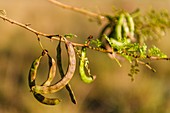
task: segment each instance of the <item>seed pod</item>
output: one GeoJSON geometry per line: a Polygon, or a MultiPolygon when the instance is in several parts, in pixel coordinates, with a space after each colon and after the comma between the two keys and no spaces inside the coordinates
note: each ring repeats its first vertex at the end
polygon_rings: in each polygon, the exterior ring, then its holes
{"type": "Polygon", "coordinates": [[[41,103],[43,104],[50,105],[56,105],[60,103],[62,101],[60,99],[56,98],[48,98],[38,93],[34,92],[33,93],[34,97],[41,103]]]}
{"type": "Polygon", "coordinates": [[[110,23],[108,23],[102,30],[100,33],[99,38],[98,37],[99,41],[101,41],[102,43],[103,39],[103,35],[107,33],[105,32],[109,29],[111,29],[111,31],[110,36],[112,33],[112,29],[113,31],[112,24],[110,23]]]}
{"type": "Polygon", "coordinates": [[[81,54],[81,56],[79,64],[79,73],[82,81],[86,83],[90,83],[93,82],[96,77],[91,75],[89,76],[86,75],[84,67],[85,67],[85,63],[86,59],[85,61],[86,57],[86,47],[82,47],[81,54]]]}
{"type": "Polygon", "coordinates": [[[49,63],[49,71],[47,79],[42,85],[43,86],[47,86],[51,85],[51,83],[53,80],[56,74],[56,63],[54,59],[48,54],[46,55],[48,55],[49,63]]]}
{"type": "Polygon", "coordinates": [[[134,38],[132,37],[134,37],[135,25],[133,19],[133,18],[129,13],[125,13],[125,17],[127,18],[127,23],[129,27],[130,37],[134,38]]]}
{"type": "MultiPolygon", "coordinates": [[[[44,57],[44,51],[41,56],[40,56],[36,59],[34,60],[30,69],[29,74],[28,80],[30,89],[36,85],[35,82],[36,77],[37,73],[37,70],[39,66],[41,58],[42,58],[43,55],[44,57]]],[[[54,105],[58,104],[61,100],[60,100],[57,98],[47,98],[44,96],[38,93],[32,91],[33,94],[36,99],[40,102],[47,105],[54,105]]]]}
{"type": "Polygon", "coordinates": [[[124,14],[122,14],[124,13],[120,14],[119,18],[115,27],[115,38],[119,41],[123,40],[122,39],[122,27],[124,19],[124,14]]]}
{"type": "Polygon", "coordinates": [[[124,16],[124,21],[122,26],[123,28],[122,27],[123,33],[123,38],[127,38],[128,37],[130,33],[129,29],[126,18],[124,16]]]}
{"type": "Polygon", "coordinates": [[[63,38],[65,42],[68,54],[69,60],[69,65],[66,73],[64,77],[59,81],[55,84],[50,86],[41,86],[37,85],[33,87],[32,86],[32,90],[38,93],[45,94],[53,93],[58,91],[68,84],[72,77],[73,77],[76,67],[76,60],[75,53],[72,43],[70,42],[65,38],[63,38]]]}
{"type": "Polygon", "coordinates": [[[29,73],[28,82],[29,80],[29,84],[30,90],[34,85],[35,87],[35,80],[37,72],[38,67],[40,63],[40,61],[42,57],[42,55],[40,56],[36,59],[34,60],[31,66],[29,73]]]}
{"type": "MultiPolygon", "coordinates": [[[[59,43],[57,47],[57,64],[59,71],[60,74],[62,79],[65,75],[64,74],[64,72],[62,66],[61,52],[61,41],[59,41],[59,43]]],[[[70,84],[67,84],[66,87],[67,91],[68,91],[72,102],[75,104],[77,103],[76,98],[70,84]]]]}

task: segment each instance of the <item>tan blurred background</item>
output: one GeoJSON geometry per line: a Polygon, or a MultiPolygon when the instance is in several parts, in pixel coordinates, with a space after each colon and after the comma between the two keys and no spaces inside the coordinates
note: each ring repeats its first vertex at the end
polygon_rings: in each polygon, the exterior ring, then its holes
{"type": "MultiPolygon", "coordinates": [[[[158,71],[154,74],[144,66],[140,66],[141,71],[135,78],[135,82],[131,82],[130,77],[127,75],[131,66],[128,62],[124,62],[122,67],[119,67],[116,62],[108,58],[107,54],[104,54],[90,50],[88,51],[88,55],[90,62],[91,73],[97,75],[97,78],[95,82],[91,84],[84,84],[80,79],[77,72],[71,82],[71,84],[76,95],[78,103],[77,105],[72,104],[65,89],[53,95],[58,97],[63,100],[59,105],[53,106],[49,106],[43,105],[34,99],[33,95],[29,91],[28,83],[27,81],[29,68],[33,60],[38,57],[41,52],[41,49],[34,34],[24,29],[0,20],[0,95],[0,113],[170,113],[170,69],[169,71],[170,62],[166,61],[153,61],[152,66],[158,71]]],[[[83,42],[88,35],[93,35],[96,39],[103,25],[99,25],[95,22],[89,22],[89,17],[75,12],[57,7],[46,0],[0,0],[0,9],[4,9],[7,13],[7,17],[23,23],[30,23],[32,28],[45,33],[54,33],[65,34],[72,33],[77,35],[79,37],[74,39],[75,42],[83,42]]],[[[105,14],[111,14],[113,6],[126,10],[130,12],[140,7],[142,13],[152,8],[157,10],[166,9],[170,12],[169,3],[170,5],[170,0],[102,0],[58,0],[58,1],[78,7],[84,8],[94,12],[105,14]]],[[[157,46],[161,48],[163,52],[170,56],[169,47],[169,32],[166,36],[161,39],[163,40],[153,41],[157,46]]],[[[48,49],[51,55],[55,58],[56,54],[55,50],[57,45],[57,41],[51,41],[42,37],[43,46],[48,49]]],[[[38,72],[40,81],[46,79],[44,78],[39,75],[46,76],[49,68],[45,67],[46,61],[45,59],[40,67],[41,71],[38,72]]],[[[170,32],[170,30],[166,31],[170,32]]]]}

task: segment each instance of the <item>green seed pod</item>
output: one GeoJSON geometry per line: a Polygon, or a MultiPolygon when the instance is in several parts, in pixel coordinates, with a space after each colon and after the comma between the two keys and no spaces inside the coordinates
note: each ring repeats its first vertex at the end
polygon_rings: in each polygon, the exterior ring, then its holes
{"type": "Polygon", "coordinates": [[[79,64],[79,73],[82,81],[86,83],[90,83],[93,82],[96,77],[94,76],[90,76],[92,75],[88,76],[86,75],[84,67],[85,67],[85,63],[86,59],[85,61],[86,57],[86,47],[82,47],[81,54],[81,56],[79,64]]]}
{"type": "Polygon", "coordinates": [[[133,18],[129,13],[125,13],[125,17],[127,18],[127,23],[129,27],[130,35],[130,37],[134,38],[132,37],[134,37],[135,25],[133,19],[133,18]]]}
{"type": "Polygon", "coordinates": [[[126,16],[122,13],[123,14],[120,14],[119,18],[115,27],[115,38],[119,41],[123,40],[122,39],[122,27],[124,20],[124,16],[126,16]]]}
{"type": "MultiPolygon", "coordinates": [[[[64,72],[62,66],[61,52],[61,41],[59,41],[59,43],[57,47],[57,64],[59,71],[60,74],[62,79],[65,75],[64,74],[64,72]]],[[[67,84],[66,87],[67,91],[68,91],[72,102],[75,104],[77,103],[76,98],[70,84],[67,84]]]]}
{"type": "Polygon", "coordinates": [[[124,20],[122,28],[123,26],[122,30],[123,28],[123,38],[128,38],[130,32],[129,29],[126,18],[124,16],[124,20]]]}
{"type": "Polygon", "coordinates": [[[67,85],[72,78],[74,74],[76,67],[76,60],[74,48],[71,42],[70,42],[65,38],[63,38],[65,42],[68,54],[69,60],[69,65],[66,73],[64,77],[59,81],[55,84],[50,86],[41,86],[37,85],[33,87],[32,88],[33,91],[39,93],[43,94],[47,94],[56,92],[60,90],[67,85]]]}

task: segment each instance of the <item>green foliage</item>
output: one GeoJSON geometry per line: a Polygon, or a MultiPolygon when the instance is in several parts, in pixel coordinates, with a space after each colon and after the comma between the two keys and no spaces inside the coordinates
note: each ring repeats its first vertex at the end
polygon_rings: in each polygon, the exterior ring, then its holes
{"type": "Polygon", "coordinates": [[[150,56],[154,56],[162,58],[167,58],[167,55],[161,52],[161,50],[155,46],[154,46],[148,50],[148,55],[150,56]]]}
{"type": "Polygon", "coordinates": [[[96,45],[97,47],[101,47],[102,46],[102,42],[98,39],[94,40],[91,40],[91,43],[96,45]]]}
{"type": "Polygon", "coordinates": [[[155,60],[166,59],[168,60],[167,55],[161,52],[161,50],[155,46],[150,47],[149,49],[147,45],[145,42],[149,39],[158,39],[165,35],[166,29],[170,27],[170,19],[169,15],[165,10],[158,12],[152,10],[145,15],[141,15],[139,11],[140,10],[137,10],[131,13],[124,11],[121,10],[116,12],[117,13],[112,16],[113,15],[106,15],[107,20],[108,18],[108,22],[106,25],[101,31],[99,39],[100,40],[102,44],[101,48],[110,49],[112,49],[113,53],[113,54],[108,56],[110,56],[114,59],[120,64],[119,57],[120,56],[124,57],[126,59],[132,64],[131,67],[130,72],[128,75],[132,77],[132,81],[134,79],[133,75],[138,73],[139,71],[138,65],[140,64],[144,65],[150,69],[154,72],[156,71],[152,68],[151,68],[149,64],[144,62],[145,59],[149,59],[154,58],[155,60]]]}
{"type": "Polygon", "coordinates": [[[134,75],[137,74],[138,74],[139,70],[140,72],[139,66],[136,60],[133,60],[133,63],[131,65],[130,73],[127,74],[131,77],[132,82],[133,80],[134,82],[134,75]]]}
{"type": "Polygon", "coordinates": [[[139,41],[141,43],[143,43],[149,39],[152,40],[159,39],[163,36],[165,35],[167,27],[168,28],[170,28],[170,17],[167,11],[166,10],[158,11],[153,10],[149,11],[146,15],[141,15],[141,14],[138,16],[134,17],[134,21],[136,25],[135,27],[135,31],[136,37],[139,41]]]}
{"type": "Polygon", "coordinates": [[[69,38],[73,38],[78,36],[74,34],[69,33],[71,34],[65,34],[64,37],[69,38]]]}

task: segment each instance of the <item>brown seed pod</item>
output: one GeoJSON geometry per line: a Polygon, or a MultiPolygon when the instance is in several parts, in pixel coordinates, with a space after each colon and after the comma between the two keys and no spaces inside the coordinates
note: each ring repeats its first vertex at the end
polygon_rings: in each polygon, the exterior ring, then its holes
{"type": "Polygon", "coordinates": [[[66,73],[64,77],[59,81],[55,84],[50,86],[43,86],[37,85],[32,87],[32,89],[33,91],[38,93],[45,94],[53,93],[58,91],[67,85],[73,76],[76,68],[76,60],[74,48],[71,42],[70,42],[65,38],[63,38],[65,42],[68,54],[69,60],[69,65],[66,73]]]}
{"type": "MultiPolygon", "coordinates": [[[[41,58],[45,55],[44,50],[42,54],[42,55],[38,57],[38,58],[34,60],[32,64],[30,69],[29,74],[28,80],[30,89],[36,85],[35,82],[36,77],[37,73],[37,70],[39,66],[41,58]]],[[[61,100],[57,98],[48,98],[38,93],[31,90],[35,98],[40,102],[47,105],[54,105],[58,104],[61,100]]],[[[49,81],[49,79],[46,80],[49,81]]]]}
{"type": "MultiPolygon", "coordinates": [[[[60,74],[62,78],[65,76],[62,66],[61,52],[61,41],[59,41],[57,48],[57,64],[59,71],[60,74]]],[[[67,84],[66,87],[67,91],[68,91],[72,102],[75,104],[77,103],[76,98],[70,84],[67,84]]]]}
{"type": "Polygon", "coordinates": [[[54,59],[48,54],[46,55],[48,55],[49,63],[49,71],[47,79],[42,85],[43,86],[50,86],[52,81],[53,81],[54,78],[56,74],[56,63],[54,59]]]}

